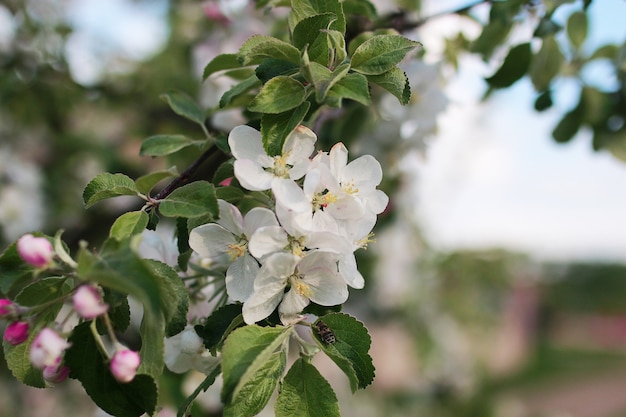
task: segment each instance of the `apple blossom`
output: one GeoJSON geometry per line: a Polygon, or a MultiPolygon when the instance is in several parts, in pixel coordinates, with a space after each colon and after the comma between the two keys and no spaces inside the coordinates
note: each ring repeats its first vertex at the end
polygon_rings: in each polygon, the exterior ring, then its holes
{"type": "Polygon", "coordinates": [[[12,345],[18,345],[24,342],[28,338],[29,332],[29,323],[24,321],[17,321],[9,324],[6,328],[3,337],[6,342],[12,345]]]}
{"type": "Polygon", "coordinates": [[[175,373],[183,373],[191,369],[207,374],[211,372],[220,361],[219,357],[212,356],[210,352],[206,349],[202,340],[197,334],[191,325],[188,325],[184,331],[172,337],[165,339],[164,348],[165,365],[171,371],[175,373]]]}
{"type": "Polygon", "coordinates": [[[208,258],[217,263],[230,264],[226,273],[226,286],[228,294],[234,301],[245,301],[253,291],[253,282],[259,269],[258,263],[247,251],[249,237],[260,227],[278,225],[275,215],[271,210],[259,207],[251,209],[244,217],[235,206],[222,200],[218,200],[220,211],[220,218],[216,224],[207,224],[196,227],[190,232],[189,241],[190,247],[202,257],[208,258]]]}
{"type": "Polygon", "coordinates": [[[47,238],[41,237],[36,237],[31,234],[26,234],[19,238],[17,242],[17,250],[21,258],[26,262],[38,268],[43,268],[47,266],[51,263],[54,253],[52,245],[47,238]]]}
{"type": "Polygon", "coordinates": [[[110,367],[111,372],[117,381],[124,383],[127,383],[133,380],[141,361],[139,353],[126,348],[120,348],[115,353],[111,360],[110,367]]]}
{"type": "Polygon", "coordinates": [[[229,135],[228,142],[235,160],[234,165],[235,176],[243,187],[252,191],[272,190],[277,201],[295,210],[306,210],[309,204],[304,197],[300,188],[294,181],[304,177],[310,163],[309,158],[314,150],[314,145],[317,139],[314,133],[303,125],[299,126],[286,138],[281,155],[270,157],[264,150],[260,132],[246,125],[242,125],[234,128],[229,135]]]}
{"type": "Polygon", "coordinates": [[[34,367],[41,369],[47,366],[57,366],[60,362],[64,352],[70,345],[69,343],[56,332],[49,328],[43,328],[37,335],[33,341],[30,350],[30,360],[34,367]]]}
{"type": "Polygon", "coordinates": [[[104,314],[108,311],[109,305],[103,302],[102,296],[97,288],[91,285],[81,285],[74,294],[72,299],[74,308],[80,316],[86,319],[92,319],[104,314]]]}
{"type": "Polygon", "coordinates": [[[261,268],[254,283],[254,292],[244,303],[242,312],[244,320],[249,325],[268,317],[278,305],[281,319],[284,323],[292,322],[311,301],[321,305],[329,306],[341,304],[346,301],[348,294],[347,285],[337,270],[337,262],[340,255],[335,253],[315,250],[307,253],[305,257],[301,258],[290,253],[276,253],[269,256],[261,268]]]}

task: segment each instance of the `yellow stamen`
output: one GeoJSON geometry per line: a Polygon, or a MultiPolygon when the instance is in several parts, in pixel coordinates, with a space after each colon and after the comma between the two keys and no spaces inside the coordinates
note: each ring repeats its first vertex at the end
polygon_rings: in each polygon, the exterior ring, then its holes
{"type": "Polygon", "coordinates": [[[234,244],[230,244],[229,243],[227,252],[230,257],[231,261],[233,261],[240,257],[244,255],[246,250],[247,242],[246,243],[234,244]]]}
{"type": "Polygon", "coordinates": [[[366,250],[369,243],[373,243],[377,241],[374,237],[374,233],[372,232],[365,237],[361,239],[356,242],[356,245],[366,250]]]}
{"type": "Polygon", "coordinates": [[[296,283],[294,287],[294,288],[297,293],[298,294],[307,298],[310,298],[312,291],[309,285],[299,280],[301,282],[296,283]]]}
{"type": "Polygon", "coordinates": [[[342,190],[348,194],[357,194],[359,190],[358,189],[354,184],[353,182],[350,182],[342,184],[342,190]]]}

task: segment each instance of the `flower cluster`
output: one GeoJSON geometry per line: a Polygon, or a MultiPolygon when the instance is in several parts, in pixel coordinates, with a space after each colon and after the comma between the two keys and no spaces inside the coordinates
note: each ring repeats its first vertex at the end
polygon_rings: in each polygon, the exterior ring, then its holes
{"type": "Polygon", "coordinates": [[[235,177],[244,188],[253,191],[271,191],[274,203],[273,209],[257,207],[242,215],[237,207],[225,201],[219,200],[220,218],[215,224],[206,224],[193,229],[190,234],[189,244],[200,256],[228,266],[226,277],[226,290],[232,299],[243,303],[243,316],[246,323],[251,324],[267,318],[277,307],[282,323],[291,323],[300,319],[301,312],[311,302],[326,306],[343,304],[348,296],[348,286],[358,289],[364,287],[364,280],[357,268],[354,253],[358,248],[365,248],[370,241],[377,216],[384,210],[388,202],[386,194],[377,188],[382,179],[382,168],[374,157],[366,155],[348,163],[348,151],[342,143],[338,143],[328,152],[319,152],[313,156],[317,138],[310,129],[300,126],[286,138],[281,155],[269,156],[264,150],[260,132],[244,124],[232,130],[228,140],[233,156],[235,177]]]}
{"type": "MultiPolygon", "coordinates": [[[[71,371],[63,362],[65,352],[71,345],[67,339],[69,332],[61,330],[62,326],[55,323],[44,323],[45,327],[36,319],[39,313],[52,304],[46,302],[40,306],[24,307],[5,297],[0,302],[0,318],[9,321],[2,338],[9,344],[15,346],[27,342],[32,334],[29,351],[29,360],[33,367],[41,370],[45,380],[54,385],[66,379],[71,371]]],[[[59,301],[71,301],[72,308],[68,315],[77,315],[81,319],[92,320],[107,313],[110,307],[105,303],[99,287],[91,284],[81,284],[66,296],[61,296],[59,301]]],[[[35,275],[42,271],[56,266],[54,259],[56,254],[48,238],[26,234],[19,238],[16,244],[17,252],[24,262],[35,268],[35,275]]],[[[119,382],[128,382],[133,379],[140,363],[139,354],[126,348],[117,342],[110,364],[111,373],[119,382]]],[[[61,322],[67,322],[68,316],[61,322]]]]}

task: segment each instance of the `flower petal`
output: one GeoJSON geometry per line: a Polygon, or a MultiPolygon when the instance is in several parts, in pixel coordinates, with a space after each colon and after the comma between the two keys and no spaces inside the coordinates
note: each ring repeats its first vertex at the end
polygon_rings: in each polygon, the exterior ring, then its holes
{"type": "Polygon", "coordinates": [[[261,165],[254,161],[247,159],[242,159],[234,161],[234,172],[237,179],[244,188],[253,191],[262,191],[270,189],[272,184],[272,180],[276,177],[272,173],[265,171],[261,165]]]}
{"type": "Polygon", "coordinates": [[[192,249],[202,257],[208,258],[217,263],[226,264],[230,262],[230,257],[227,252],[229,245],[237,243],[234,235],[223,227],[213,223],[199,226],[195,228],[190,232],[189,239],[189,244],[192,249]]]}
{"type": "Polygon", "coordinates": [[[248,249],[252,255],[258,259],[260,259],[272,253],[282,251],[289,243],[287,234],[283,228],[279,226],[268,226],[257,229],[256,231],[251,237],[249,242],[248,249]]]}
{"type": "Polygon", "coordinates": [[[343,143],[339,142],[332,147],[329,153],[329,157],[330,171],[334,176],[339,177],[344,168],[346,167],[348,158],[348,151],[343,143]]]}
{"type": "Polygon", "coordinates": [[[227,270],[225,282],[228,295],[234,300],[243,302],[249,298],[252,294],[254,289],[254,281],[260,268],[256,260],[248,254],[246,254],[239,258],[232,263],[227,270]]]}
{"type": "Polygon", "coordinates": [[[278,226],[278,222],[274,213],[274,212],[266,208],[260,207],[255,207],[249,211],[246,215],[244,219],[244,233],[248,238],[251,237],[258,228],[268,226],[278,226]]]}
{"type": "Polygon", "coordinates": [[[356,188],[374,189],[382,180],[382,169],[380,164],[372,155],[364,155],[349,163],[342,171],[339,177],[341,184],[352,183],[358,187],[356,188]]]}
{"type": "Polygon", "coordinates": [[[351,287],[357,289],[362,289],[364,286],[364,279],[358,270],[355,257],[353,253],[343,256],[339,261],[338,266],[340,275],[341,275],[346,283],[351,287]]]}
{"type": "Polygon", "coordinates": [[[292,275],[300,259],[300,258],[290,253],[275,253],[266,258],[265,262],[261,268],[254,283],[255,293],[257,288],[262,288],[274,282],[280,282],[283,286],[286,285],[288,277],[292,275]]]}
{"type": "Polygon", "coordinates": [[[272,282],[260,288],[256,288],[256,284],[254,293],[244,302],[242,312],[244,320],[247,324],[252,324],[264,319],[270,315],[282,300],[286,281],[284,282],[272,282]]]}
{"type": "Polygon", "coordinates": [[[232,233],[237,236],[241,236],[243,232],[243,218],[238,208],[231,204],[223,200],[219,199],[218,202],[220,217],[217,223],[232,233]]]}
{"type": "Polygon", "coordinates": [[[228,141],[233,156],[238,160],[242,160],[246,159],[254,161],[264,167],[269,167],[273,165],[273,159],[267,155],[263,147],[261,133],[249,126],[245,125],[241,125],[234,128],[229,134],[228,141]]]}
{"type": "Polygon", "coordinates": [[[275,178],[272,182],[271,187],[276,199],[276,201],[288,208],[298,212],[309,211],[311,210],[311,203],[305,195],[303,190],[291,179],[275,178]]]}
{"type": "Polygon", "coordinates": [[[300,124],[286,139],[283,148],[283,155],[287,154],[286,162],[290,165],[294,166],[295,165],[309,160],[314,151],[317,138],[314,132],[308,128],[300,124]]]}
{"type": "Polygon", "coordinates": [[[308,298],[300,294],[292,287],[284,296],[279,308],[279,313],[283,324],[288,324],[296,321],[302,311],[311,302],[308,298]]]}

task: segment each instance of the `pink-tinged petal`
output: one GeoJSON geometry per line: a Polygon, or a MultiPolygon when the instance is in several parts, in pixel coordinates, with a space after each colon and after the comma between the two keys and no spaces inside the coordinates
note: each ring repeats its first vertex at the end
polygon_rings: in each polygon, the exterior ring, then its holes
{"type": "Polygon", "coordinates": [[[49,328],[43,328],[34,339],[30,348],[29,357],[31,362],[35,368],[42,369],[46,366],[56,366],[60,363],[65,350],[71,345],[68,342],[53,330],[49,328]]]}
{"type": "Polygon", "coordinates": [[[2,298],[4,299],[0,299],[0,318],[14,314],[16,311],[16,307],[14,303],[10,300],[6,298],[2,298]]]}
{"type": "Polygon", "coordinates": [[[243,233],[243,226],[244,222],[243,217],[240,212],[238,208],[231,204],[223,200],[219,199],[218,201],[219,211],[220,216],[217,223],[222,226],[233,234],[240,237],[243,233]]]}
{"type": "Polygon", "coordinates": [[[257,229],[256,231],[251,237],[248,245],[248,249],[251,254],[258,259],[260,259],[270,254],[284,250],[289,243],[287,234],[283,228],[279,226],[268,226],[257,229]]]}
{"type": "Polygon", "coordinates": [[[312,228],[312,214],[310,210],[299,212],[290,209],[279,203],[277,203],[275,209],[280,224],[284,228],[288,235],[296,237],[300,237],[308,233],[312,228]]]}
{"type": "Polygon", "coordinates": [[[362,202],[359,199],[352,195],[346,194],[342,194],[336,201],[326,207],[326,210],[329,214],[337,219],[353,219],[361,217],[366,212],[362,202]]]}
{"type": "Polygon", "coordinates": [[[314,151],[317,138],[314,132],[302,125],[300,125],[289,135],[285,141],[282,154],[287,156],[286,162],[290,165],[294,166],[304,161],[308,161],[314,151]]]}
{"type": "Polygon", "coordinates": [[[68,378],[70,372],[70,368],[64,365],[58,366],[47,366],[43,368],[43,377],[48,383],[53,384],[57,384],[62,382],[68,378]]]}
{"type": "Polygon", "coordinates": [[[343,170],[339,178],[342,184],[350,183],[355,185],[361,192],[361,188],[364,188],[363,192],[369,189],[374,189],[382,180],[383,173],[379,162],[372,155],[364,155],[349,163],[343,170]]]}
{"type": "Polygon", "coordinates": [[[30,234],[26,234],[19,238],[16,244],[18,253],[25,262],[37,268],[44,268],[50,264],[54,255],[54,251],[52,245],[47,238],[41,237],[36,237],[30,234]]]}
{"type": "Polygon", "coordinates": [[[140,358],[139,353],[128,349],[119,349],[114,355],[111,361],[110,366],[111,374],[120,382],[127,383],[133,380],[141,361],[140,358]]]}
{"type": "Polygon", "coordinates": [[[368,210],[375,214],[379,214],[383,212],[387,206],[389,202],[389,198],[383,191],[379,190],[374,190],[373,192],[369,193],[365,196],[363,198],[364,201],[368,210]]]}
{"type": "Polygon", "coordinates": [[[275,253],[266,258],[265,261],[258,274],[254,284],[255,291],[273,283],[278,282],[285,287],[288,278],[294,273],[296,266],[300,260],[300,258],[290,253],[275,253]]]}
{"type": "Polygon", "coordinates": [[[228,264],[231,260],[228,253],[229,245],[233,245],[238,243],[233,234],[221,226],[212,223],[199,226],[195,228],[190,232],[189,239],[189,244],[191,248],[203,258],[208,258],[213,262],[223,264],[228,264]]]}
{"type": "Polygon", "coordinates": [[[91,285],[81,285],[74,294],[72,298],[74,310],[82,317],[86,319],[92,319],[104,314],[108,311],[109,307],[108,304],[104,303],[102,296],[98,288],[91,285]]]}
{"type": "Polygon", "coordinates": [[[265,170],[261,165],[249,159],[243,159],[234,161],[234,170],[236,178],[245,189],[252,191],[262,191],[270,189],[272,185],[272,180],[276,177],[271,173],[265,170]]]}
{"type": "Polygon", "coordinates": [[[255,207],[248,212],[245,217],[244,222],[244,235],[248,238],[253,235],[255,231],[261,227],[272,226],[278,226],[278,222],[274,213],[274,212],[266,208],[259,207],[255,207]]]}
{"type": "Polygon", "coordinates": [[[363,289],[365,282],[363,277],[358,270],[355,257],[353,253],[350,254],[347,254],[340,259],[338,265],[339,270],[339,274],[343,277],[344,281],[351,287],[357,289],[363,289]]]}
{"type": "Polygon", "coordinates": [[[256,288],[256,284],[254,293],[244,302],[242,310],[244,321],[248,324],[253,324],[268,317],[274,310],[282,300],[286,281],[284,282],[272,282],[260,288],[256,288]]]}
{"type": "Polygon", "coordinates": [[[225,280],[227,292],[230,298],[236,301],[244,302],[252,295],[254,288],[254,281],[260,268],[256,260],[248,254],[245,254],[230,265],[227,271],[225,280]]]}
{"type": "Polygon", "coordinates": [[[246,125],[241,125],[233,128],[229,135],[228,142],[233,156],[238,160],[251,160],[264,167],[269,167],[273,166],[273,159],[269,157],[263,148],[261,134],[260,132],[246,125]]]}
{"type": "Polygon", "coordinates": [[[279,314],[283,323],[284,324],[288,324],[298,320],[299,317],[304,308],[309,305],[310,301],[307,297],[299,293],[292,287],[284,296],[279,307],[279,314]]]}
{"type": "Polygon", "coordinates": [[[348,159],[348,151],[343,143],[339,142],[332,147],[329,153],[329,164],[331,173],[336,177],[339,177],[344,168],[346,167],[348,159]]]}
{"type": "Polygon", "coordinates": [[[272,181],[272,185],[271,187],[276,199],[276,201],[288,208],[298,212],[311,211],[311,203],[302,190],[293,180],[289,179],[276,178],[272,181]]]}

